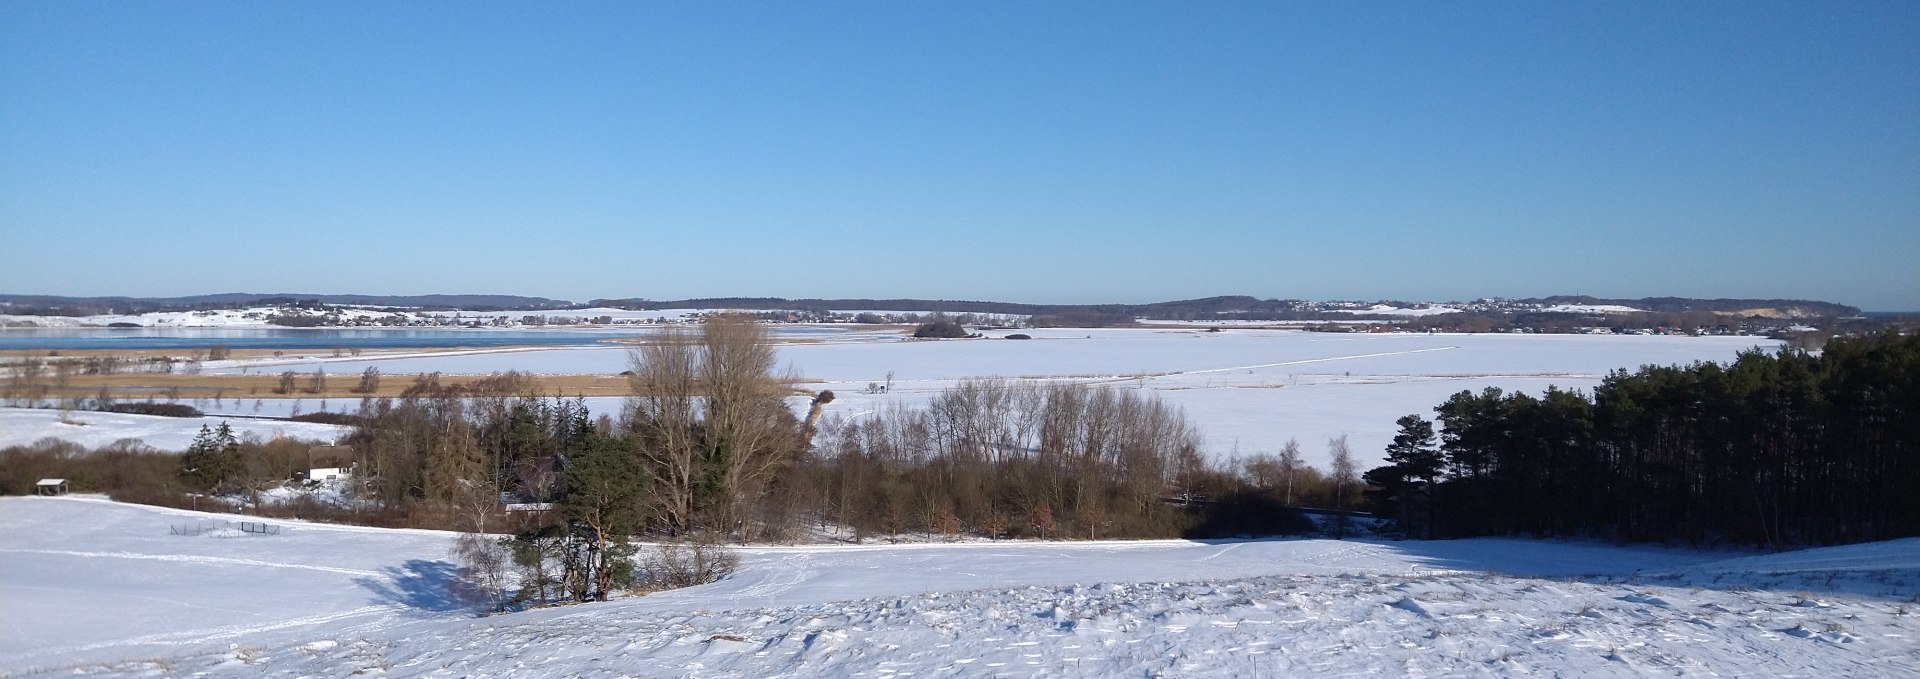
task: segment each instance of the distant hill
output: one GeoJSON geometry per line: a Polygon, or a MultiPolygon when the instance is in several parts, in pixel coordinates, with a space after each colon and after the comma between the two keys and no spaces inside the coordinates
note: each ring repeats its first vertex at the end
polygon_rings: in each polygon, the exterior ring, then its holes
{"type": "Polygon", "coordinates": [[[158,311],[281,305],[329,305],[384,306],[426,309],[455,309],[475,311],[562,308],[573,306],[569,301],[535,297],[504,295],[449,295],[441,294],[402,296],[382,295],[222,293],[216,294],[176,297],[80,297],[0,294],[0,310],[7,313],[72,316],[108,313],[142,313],[158,311]]]}
{"type": "MultiPolygon", "coordinates": [[[[1045,316],[1072,314],[1165,319],[1230,318],[1255,319],[1307,319],[1324,318],[1355,319],[1355,315],[1326,315],[1328,309],[1347,308],[1336,304],[1289,299],[1262,299],[1250,296],[1218,296],[1195,299],[1135,304],[1059,305],[980,301],[844,298],[840,299],[752,297],[700,298],[673,300],[622,299],[594,299],[588,305],[636,309],[713,308],[824,310],[882,310],[955,313],[985,313],[1045,316]]],[[[1585,296],[1554,296],[1542,298],[1499,300],[1492,304],[1456,304],[1487,312],[1531,312],[1533,307],[1566,305],[1627,307],[1653,313],[1703,312],[1775,318],[1825,318],[1858,316],[1860,311],[1853,307],[1821,301],[1766,299],[1700,299],[1669,297],[1630,299],[1608,299],[1585,296]]],[[[1392,307],[1410,308],[1416,304],[1402,301],[1383,300],[1377,303],[1392,307]]]]}
{"type": "Polygon", "coordinates": [[[1770,318],[1814,318],[1851,317],[1861,315],[1858,308],[1833,303],[1806,300],[1764,299],[1702,299],[1667,297],[1632,299],[1608,299],[1585,296],[1555,296],[1538,299],[1515,300],[1522,303],[1539,303],[1547,305],[1614,305],[1631,307],[1657,313],[1678,313],[1702,311],[1743,316],[1758,316],[1770,318]]]}
{"type": "Polygon", "coordinates": [[[842,310],[881,310],[927,312],[1039,315],[1067,313],[1090,313],[1153,317],[1162,314],[1210,314],[1292,310],[1304,308],[1307,303],[1297,300],[1262,300],[1249,296],[1221,296],[1198,299],[1138,304],[1033,304],[985,301],[850,298],[832,299],[809,298],[795,299],[764,297],[700,298],[673,300],[622,299],[596,299],[589,302],[588,306],[608,306],[638,309],[707,308],[842,310]]]}
{"type": "MultiPolygon", "coordinates": [[[[1368,308],[1413,309],[1429,305],[1395,300],[1367,302],[1314,302],[1295,299],[1264,299],[1241,295],[1135,304],[1101,304],[1071,305],[949,300],[844,298],[839,299],[754,297],[700,298],[671,300],[625,299],[594,299],[587,305],[637,309],[704,308],[779,309],[814,311],[880,310],[909,312],[978,313],[1028,316],[1035,326],[1097,327],[1130,323],[1135,320],[1351,321],[1382,318],[1406,320],[1406,316],[1389,313],[1368,313],[1368,308]]],[[[1527,299],[1498,299],[1436,304],[1459,311],[1423,319],[1418,323],[1438,328],[1521,325],[1573,327],[1569,319],[1592,317],[1598,312],[1573,309],[1554,311],[1548,307],[1616,307],[1617,313],[1648,326],[1677,325],[1676,315],[1709,315],[1693,319],[1689,324],[1712,324],[1709,318],[1833,319],[1858,317],[1859,309],[1822,301],[1762,299],[1698,299],[1671,297],[1632,299],[1606,299],[1584,296],[1557,296],[1527,299]]]]}
{"type": "MultiPolygon", "coordinates": [[[[565,300],[511,295],[378,295],[225,293],[182,297],[73,297],[38,295],[0,295],[0,313],[68,316],[258,306],[304,306],[327,305],[382,306],[435,310],[491,311],[576,308],[604,306],[631,309],[711,308],[818,310],[871,310],[1018,315],[1032,317],[1037,325],[1112,325],[1140,318],[1175,320],[1354,320],[1368,315],[1352,313],[1355,302],[1312,302],[1295,299],[1264,299],[1241,295],[1133,304],[1045,304],[968,300],[736,297],[653,300],[641,298],[602,298],[580,305],[565,300]]],[[[1769,299],[1699,299],[1672,297],[1613,299],[1584,296],[1554,296],[1541,298],[1486,300],[1470,303],[1446,303],[1471,315],[1541,314],[1546,306],[1626,307],[1652,314],[1712,313],[1718,315],[1783,319],[1847,318],[1860,316],[1858,308],[1821,301],[1769,299]]],[[[1383,299],[1372,304],[1411,309],[1417,304],[1383,299]]]]}

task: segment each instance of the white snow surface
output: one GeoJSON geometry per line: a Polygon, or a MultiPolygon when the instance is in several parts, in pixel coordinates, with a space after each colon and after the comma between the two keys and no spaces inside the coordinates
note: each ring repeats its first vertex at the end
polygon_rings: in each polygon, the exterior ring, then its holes
{"type": "Polygon", "coordinates": [[[171,526],[252,519],[73,498],[0,498],[1,670],[12,676],[619,676],[664,677],[867,676],[1633,676],[1908,677],[1920,670],[1920,539],[1764,555],[1526,540],[1403,542],[1311,540],[975,543],[741,548],[742,569],[718,583],[642,597],[476,618],[444,596],[450,533],[278,522],[278,536],[226,538],[170,535],[171,526]]]}
{"type": "Polygon", "coordinates": [[[1460,309],[1440,306],[1430,306],[1411,308],[1405,308],[1382,304],[1377,304],[1368,308],[1362,309],[1326,309],[1330,313],[1338,313],[1416,317],[1420,317],[1460,312],[1460,309]]]}
{"type": "Polygon", "coordinates": [[[1592,313],[1615,314],[1640,313],[1645,310],[1619,305],[1595,305],[1562,304],[1545,306],[1539,310],[1546,312],[1563,313],[1592,313]]]}
{"type": "Polygon", "coordinates": [[[256,437],[263,441],[283,437],[305,440],[330,441],[343,438],[350,433],[351,427],[314,423],[216,416],[181,418],[77,410],[67,412],[64,417],[60,410],[0,407],[0,448],[30,444],[44,438],[64,439],[89,448],[98,448],[121,440],[132,439],[161,450],[178,451],[186,449],[201,427],[217,428],[222,421],[228,423],[238,437],[256,437]]]}
{"type": "MultiPolygon", "coordinates": [[[[1491,387],[1538,394],[1549,386],[1592,390],[1609,371],[1649,364],[1684,364],[1702,360],[1729,361],[1741,350],[1779,345],[1765,338],[1599,335],[1420,334],[1416,333],[1349,334],[1233,328],[1215,332],[1191,329],[1039,329],[1025,331],[1035,339],[1020,341],[998,339],[1009,332],[993,331],[984,340],[907,340],[895,331],[853,332],[777,345],[778,361],[814,389],[831,389],[838,397],[826,410],[829,420],[862,418],[892,403],[918,405],[969,377],[1001,377],[1087,383],[1141,390],[1182,408],[1204,438],[1207,453],[1215,458],[1277,451],[1289,438],[1299,441],[1306,461],[1325,468],[1328,439],[1344,435],[1363,468],[1377,464],[1400,416],[1412,413],[1432,417],[1432,409],[1455,392],[1491,387]],[[884,383],[892,372],[894,384],[886,393],[867,393],[868,384],[884,383]]],[[[405,373],[482,374],[510,370],[547,374],[613,374],[629,368],[625,347],[562,347],[395,354],[363,358],[306,356],[206,363],[206,373],[319,371],[348,376],[376,366],[392,380],[405,373]]],[[[57,436],[92,446],[137,437],[156,447],[179,450],[205,420],[76,414],[88,427],[63,425],[49,412],[0,410],[0,446],[57,436]]],[[[210,415],[279,417],[318,410],[352,411],[357,399],[248,399],[189,402],[210,415]]],[[[326,425],[234,419],[234,424],[270,438],[276,430],[301,438],[331,438],[341,434],[326,425]]],[[[623,398],[588,398],[594,413],[618,413],[623,398]]],[[[804,410],[806,398],[794,399],[795,412],[804,410]]]]}
{"type": "MultiPolygon", "coordinates": [[[[282,308],[268,306],[245,308],[155,312],[139,314],[108,314],[74,317],[23,315],[0,315],[0,326],[13,325],[27,327],[70,327],[105,326],[116,323],[131,324],[146,327],[175,328],[270,327],[269,319],[286,311],[282,308]]],[[[370,320],[395,315],[395,311],[373,308],[342,308],[339,313],[342,318],[370,320]]]]}
{"type": "MultiPolygon", "coordinates": [[[[1024,329],[1034,340],[999,340],[1009,332],[993,331],[984,340],[906,340],[896,333],[854,333],[828,341],[779,344],[778,362],[808,382],[807,388],[833,390],[839,398],[827,407],[828,417],[858,418],[894,402],[919,404],[964,379],[990,376],[1079,382],[1145,390],[1184,409],[1205,438],[1207,453],[1213,456],[1275,452],[1289,439],[1297,439],[1307,461],[1325,467],[1327,440],[1344,435],[1361,463],[1377,462],[1394,432],[1394,420],[1411,412],[1431,417],[1433,408],[1454,392],[1492,387],[1538,394],[1551,385],[1567,389],[1592,389],[1611,370],[1709,360],[1730,361],[1742,349],[1778,347],[1777,341],[1754,337],[1385,333],[1349,334],[1278,330],[1146,329],[1024,329]],[[893,372],[894,387],[882,395],[865,393],[869,383],[884,383],[893,372]]],[[[329,374],[352,374],[374,366],[387,375],[427,372],[476,375],[512,369],[545,374],[613,374],[628,369],[627,350],[616,346],[341,360],[324,365],[329,374]]],[[[203,411],[283,415],[270,400],[257,412],[252,400],[203,411]]],[[[616,412],[621,399],[588,399],[595,412],[616,412]]],[[[209,372],[236,372],[250,368],[208,365],[209,372]]],[[[356,407],[353,401],[335,400],[329,406],[339,411],[356,407]]],[[[310,412],[318,403],[309,398],[302,406],[310,412]]]]}

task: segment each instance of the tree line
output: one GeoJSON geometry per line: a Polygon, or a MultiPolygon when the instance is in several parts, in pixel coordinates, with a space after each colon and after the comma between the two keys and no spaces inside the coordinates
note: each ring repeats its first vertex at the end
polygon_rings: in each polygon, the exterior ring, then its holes
{"type": "Polygon", "coordinates": [[[795,392],[792,378],[774,373],[774,355],[761,324],[719,316],[691,331],[671,327],[630,352],[631,397],[621,413],[592,415],[581,401],[528,395],[526,377],[511,372],[466,385],[441,385],[433,375],[420,376],[399,398],[365,398],[348,442],[358,453],[365,493],[390,511],[446,520],[462,504],[492,503],[502,492],[522,502],[554,502],[564,516],[611,536],[636,534],[671,540],[803,540],[820,531],[852,539],[906,535],[1016,537],[1162,537],[1284,533],[1311,530],[1286,504],[1358,504],[1361,489],[1344,441],[1332,442],[1347,471],[1330,477],[1302,462],[1297,444],[1276,455],[1217,461],[1201,455],[1198,434],[1179,410],[1136,391],[1097,386],[994,380],[966,381],[940,394],[925,408],[889,407],[876,412],[823,416],[834,394],[795,392]]]}
{"type": "Polygon", "coordinates": [[[1821,353],[1745,351],[1727,365],[1710,362],[1614,371],[1590,395],[1553,389],[1538,397],[1494,389],[1456,394],[1435,408],[1435,419],[1404,416],[1383,465],[1364,474],[1375,513],[1396,518],[1411,536],[1434,537],[1510,534],[1607,537],[1623,541],[1725,542],[1766,545],[1846,543],[1920,534],[1920,421],[1920,335],[1885,334],[1832,340],[1821,353]]]}
{"type": "MultiPolygon", "coordinates": [[[[403,525],[519,535],[518,554],[547,554],[536,565],[556,568],[555,590],[590,599],[632,577],[646,581],[646,560],[619,551],[630,537],[693,542],[978,537],[1069,538],[1224,537],[1312,531],[1293,507],[1371,508],[1421,537],[1511,534],[1604,536],[1616,539],[1777,544],[1845,542],[1920,534],[1920,506],[1904,489],[1916,480],[1920,340],[1898,334],[1837,341],[1820,354],[1746,352],[1730,363],[1615,371],[1590,395],[1554,389],[1539,396],[1490,390],[1458,393],[1426,417],[1404,417],[1384,466],[1359,475],[1344,439],[1328,441],[1329,469],[1304,464],[1299,444],[1244,458],[1206,457],[1184,414],[1141,391],[1095,385],[1003,380],[966,380],[925,404],[828,415],[833,392],[799,392],[792,377],[777,374],[764,327],[741,317],[716,317],[694,330],[671,328],[630,352],[630,399],[619,412],[591,414],[582,400],[537,395],[530,376],[512,372],[457,384],[419,375],[395,398],[366,397],[351,418],[357,502],[344,506],[251,506],[256,511],[383,525],[403,525]],[[507,504],[548,508],[508,513],[507,504]]],[[[0,481],[65,475],[80,489],[170,505],[208,494],[245,497],[285,482],[307,466],[304,443],[231,440],[215,431],[185,459],[123,445],[106,452],[118,469],[53,443],[7,450],[0,458],[0,481]]]]}

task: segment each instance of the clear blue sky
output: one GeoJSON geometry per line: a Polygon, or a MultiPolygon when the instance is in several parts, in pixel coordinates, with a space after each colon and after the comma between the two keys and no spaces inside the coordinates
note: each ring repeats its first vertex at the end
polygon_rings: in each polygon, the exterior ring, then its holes
{"type": "Polygon", "coordinates": [[[886,296],[1045,302],[1140,302],[1224,294],[1321,299],[1449,299],[1551,295],[1817,298],[1878,310],[1920,309],[1920,3],[1205,2],[531,3],[479,2],[11,2],[0,4],[0,292],[154,296],[238,291],[389,294],[498,293],[559,297],[886,296]]]}

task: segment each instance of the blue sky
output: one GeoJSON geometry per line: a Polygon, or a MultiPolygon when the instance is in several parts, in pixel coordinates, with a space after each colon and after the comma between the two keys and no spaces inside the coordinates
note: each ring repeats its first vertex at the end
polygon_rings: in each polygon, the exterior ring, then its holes
{"type": "Polygon", "coordinates": [[[1225,294],[1318,299],[1449,299],[1551,295],[1814,298],[1879,310],[1920,309],[1920,3],[1163,2],[573,3],[436,2],[178,3],[12,2],[0,4],[0,292],[154,296],[237,291],[389,294],[504,293],[564,298],[733,296],[914,297],[1042,302],[1141,302],[1225,294]]]}

